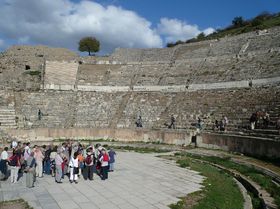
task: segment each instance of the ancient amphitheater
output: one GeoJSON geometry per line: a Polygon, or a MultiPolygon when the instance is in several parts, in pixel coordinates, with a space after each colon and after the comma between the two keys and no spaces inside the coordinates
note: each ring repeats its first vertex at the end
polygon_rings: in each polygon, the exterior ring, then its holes
{"type": "Polygon", "coordinates": [[[233,133],[225,135],[219,135],[205,132],[198,136],[197,140],[198,146],[214,147],[218,146],[224,149],[255,155],[263,155],[276,158],[280,156],[279,138],[273,130],[258,132],[239,132],[250,125],[248,119],[252,113],[258,110],[268,111],[274,124],[280,112],[280,91],[279,87],[280,77],[279,61],[280,55],[280,27],[275,27],[263,33],[253,32],[221,39],[181,45],[172,48],[156,49],[116,49],[114,53],[107,57],[80,57],[70,50],[40,46],[15,46],[2,53],[0,59],[0,115],[1,129],[6,128],[11,135],[27,139],[47,140],[53,138],[68,137],[72,138],[79,137],[111,138],[126,140],[151,140],[179,144],[190,144],[192,136],[196,135],[192,125],[196,122],[198,117],[203,118],[207,128],[211,128],[214,120],[226,115],[229,119],[229,129],[233,133]],[[176,119],[176,130],[167,130],[164,124],[169,123],[172,113],[176,119]],[[144,129],[135,129],[135,121],[139,115],[142,115],[144,129]],[[39,108],[43,114],[42,120],[38,120],[38,112],[39,108]]]}
{"type": "Polygon", "coordinates": [[[53,48],[42,46],[13,46],[0,55],[0,126],[2,137],[15,137],[22,140],[37,141],[49,141],[55,139],[111,139],[123,141],[133,141],[156,142],[180,145],[189,145],[194,144],[199,147],[219,149],[259,157],[274,159],[280,159],[280,138],[278,132],[275,128],[276,121],[280,113],[280,27],[276,27],[263,32],[253,32],[220,39],[180,45],[173,48],[153,49],[117,49],[109,57],[81,57],[67,49],[53,48]],[[249,119],[252,113],[257,111],[267,111],[270,115],[271,121],[267,129],[249,130],[249,119]],[[224,133],[219,133],[211,131],[214,120],[219,120],[225,115],[229,120],[228,132],[224,133]],[[194,126],[200,116],[205,124],[203,131],[199,134],[194,126]],[[165,124],[170,122],[170,117],[173,113],[176,120],[176,129],[168,129],[165,124]],[[136,128],[135,123],[140,115],[143,121],[143,128],[136,128]],[[39,109],[42,113],[42,118],[37,117],[39,109]]]}

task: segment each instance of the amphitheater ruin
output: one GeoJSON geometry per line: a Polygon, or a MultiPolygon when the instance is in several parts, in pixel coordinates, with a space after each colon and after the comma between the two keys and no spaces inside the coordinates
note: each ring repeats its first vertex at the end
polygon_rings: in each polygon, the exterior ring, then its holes
{"type": "Polygon", "coordinates": [[[51,48],[44,46],[13,46],[0,55],[0,129],[10,136],[25,141],[49,142],[54,139],[113,139],[117,141],[132,141],[155,142],[180,145],[189,145],[194,144],[198,147],[217,149],[240,153],[256,157],[264,157],[272,159],[280,159],[280,139],[278,131],[274,128],[280,112],[280,27],[274,27],[263,33],[252,32],[219,39],[179,45],[173,48],[153,49],[117,49],[109,56],[97,57],[99,56],[82,57],[67,49],[51,48]],[[270,115],[271,120],[268,129],[252,131],[248,129],[251,114],[257,111],[267,111],[270,115]],[[229,120],[228,131],[224,133],[218,133],[211,130],[215,120],[221,119],[225,115],[229,120]],[[200,116],[205,124],[204,129],[200,134],[194,126],[200,116]],[[176,120],[176,129],[168,129],[165,124],[169,122],[172,114],[176,120]],[[135,122],[140,115],[142,118],[143,128],[136,128],[135,122]],[[38,110],[42,111],[42,117],[38,118],[38,110]]]}

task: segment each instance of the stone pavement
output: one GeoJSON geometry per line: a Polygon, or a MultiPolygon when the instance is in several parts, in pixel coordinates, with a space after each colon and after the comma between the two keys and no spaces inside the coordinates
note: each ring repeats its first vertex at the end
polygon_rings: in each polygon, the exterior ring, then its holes
{"type": "Polygon", "coordinates": [[[25,187],[25,176],[19,180],[17,184],[10,184],[9,180],[0,183],[0,201],[21,198],[25,199],[30,205],[36,209],[74,209],[78,208],[87,209],[135,209],[167,209],[169,204],[176,203],[179,199],[176,197],[181,197],[198,190],[202,187],[201,184],[204,178],[194,171],[178,167],[174,162],[155,157],[157,154],[143,154],[132,152],[119,152],[117,156],[116,171],[109,173],[109,179],[105,181],[101,181],[99,177],[95,175],[93,181],[85,181],[81,178],[78,184],[70,184],[66,178],[62,184],[57,184],[51,176],[45,176],[36,180],[35,187],[30,189],[25,187]]]}

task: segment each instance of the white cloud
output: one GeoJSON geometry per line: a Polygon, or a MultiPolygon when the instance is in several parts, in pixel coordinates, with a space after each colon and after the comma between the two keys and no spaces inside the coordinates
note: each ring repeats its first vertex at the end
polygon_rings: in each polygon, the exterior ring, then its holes
{"type": "Polygon", "coordinates": [[[211,28],[204,29],[203,32],[205,35],[208,35],[214,32],[215,30],[216,29],[209,27],[211,28]]]}
{"type": "MultiPolygon", "coordinates": [[[[6,43],[31,44],[43,44],[51,46],[66,47],[72,49],[77,50],[79,40],[85,36],[95,36],[101,43],[101,49],[103,53],[108,53],[113,51],[116,47],[147,48],[164,46],[166,42],[171,42],[189,39],[202,32],[197,25],[191,25],[177,19],[162,18],[156,28],[153,28],[151,22],[132,11],[111,5],[105,6],[94,1],[82,0],[75,3],[71,0],[0,0],[0,15],[1,13],[0,24],[1,37],[6,43]]],[[[208,28],[203,31],[208,34],[214,29],[208,28]]]]}
{"type": "Polygon", "coordinates": [[[54,46],[61,46],[76,49],[79,39],[85,36],[94,36],[101,41],[101,47],[104,52],[109,52],[118,47],[162,47],[162,40],[159,34],[153,29],[149,21],[132,11],[126,10],[120,7],[112,6],[105,7],[93,1],[82,1],[78,3],[74,3],[69,0],[57,0],[53,1],[47,0],[4,0],[0,5],[0,12],[2,17],[6,17],[0,19],[0,28],[1,34],[4,38],[9,39],[17,40],[18,43],[36,43],[54,46]]]}
{"type": "Polygon", "coordinates": [[[161,18],[160,22],[157,27],[158,33],[164,36],[165,38],[165,43],[170,42],[175,42],[179,40],[180,40],[184,41],[192,38],[197,36],[199,33],[203,32],[207,35],[214,31],[214,29],[212,28],[208,28],[202,31],[201,31],[197,25],[192,25],[185,22],[177,19],[161,18]]]}

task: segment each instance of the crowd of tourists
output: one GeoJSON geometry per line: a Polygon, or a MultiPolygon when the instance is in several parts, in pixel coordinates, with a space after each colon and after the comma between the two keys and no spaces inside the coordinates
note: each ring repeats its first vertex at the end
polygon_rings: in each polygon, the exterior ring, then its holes
{"type": "Polygon", "coordinates": [[[25,175],[26,177],[26,187],[34,187],[35,178],[41,178],[45,175],[51,175],[58,184],[63,182],[63,179],[69,179],[70,183],[78,183],[79,178],[84,178],[84,180],[93,180],[94,176],[94,173],[103,180],[108,179],[108,172],[114,172],[114,167],[116,152],[112,149],[107,150],[99,144],[86,146],[76,142],[66,141],[59,146],[47,145],[39,146],[35,145],[33,146],[29,143],[24,143],[13,141],[10,147],[5,147],[1,153],[0,168],[0,174],[2,174],[2,180],[10,179],[11,184],[17,183],[19,178],[25,175]]]}

